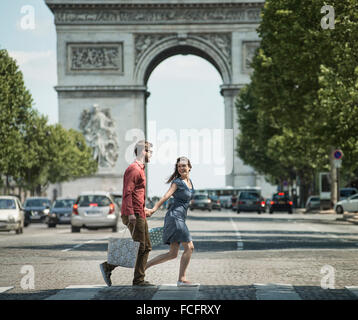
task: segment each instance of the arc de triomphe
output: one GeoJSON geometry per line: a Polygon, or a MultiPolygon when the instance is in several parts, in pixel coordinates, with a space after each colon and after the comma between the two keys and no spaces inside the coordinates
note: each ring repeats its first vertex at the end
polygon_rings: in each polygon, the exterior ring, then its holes
{"type": "MultiPolygon", "coordinates": [[[[62,184],[58,194],[63,196],[77,194],[85,188],[89,189],[122,190],[122,175],[128,164],[125,154],[134,141],[125,141],[126,131],[137,128],[146,132],[146,102],[148,95],[146,84],[151,73],[159,63],[171,56],[178,54],[194,54],[207,60],[217,69],[222,78],[221,93],[224,99],[225,117],[225,128],[233,130],[234,138],[238,133],[237,117],[234,104],[236,96],[242,86],[250,81],[250,61],[260,42],[256,31],[260,18],[260,11],[265,1],[232,0],[228,1],[209,0],[44,0],[54,15],[57,34],[57,65],[58,83],[55,88],[58,94],[59,122],[65,127],[80,130],[85,134],[88,143],[95,147],[94,156],[99,160],[99,172],[94,176],[62,184]]],[[[226,176],[226,184],[233,186],[260,186],[264,188],[265,181],[234,155],[235,140],[225,147],[230,149],[232,158],[227,160],[233,164],[233,171],[226,176]]]]}

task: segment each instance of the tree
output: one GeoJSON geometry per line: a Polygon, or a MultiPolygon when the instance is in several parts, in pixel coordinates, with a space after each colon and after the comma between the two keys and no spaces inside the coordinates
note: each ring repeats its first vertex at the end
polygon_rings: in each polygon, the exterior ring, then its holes
{"type": "Polygon", "coordinates": [[[26,162],[26,153],[24,152],[26,148],[22,134],[27,124],[28,117],[31,110],[32,102],[33,101],[30,93],[25,87],[22,74],[16,63],[3,48],[0,52],[0,176],[4,175],[7,181],[10,176],[17,178],[20,176],[19,167],[26,162]]]}
{"type": "Polygon", "coordinates": [[[92,156],[92,149],[86,144],[84,136],[79,132],[72,129],[66,130],[58,124],[51,127],[50,138],[48,143],[51,151],[51,157],[48,175],[48,180],[50,183],[54,183],[72,180],[79,177],[93,174],[97,171],[98,165],[97,161],[94,160],[92,156]]]}
{"type": "Polygon", "coordinates": [[[329,1],[336,10],[335,29],[322,30],[320,22],[323,16],[320,11],[325,1],[301,0],[267,0],[262,11],[262,21],[258,29],[261,39],[261,45],[253,60],[252,66],[254,70],[247,91],[239,95],[238,109],[241,132],[238,143],[238,154],[243,156],[244,161],[268,174],[281,178],[296,172],[306,190],[311,183],[314,173],[320,170],[329,170],[329,156],[332,146],[339,146],[344,150],[345,156],[348,160],[345,169],[350,171],[357,167],[357,141],[353,121],[347,119],[349,114],[355,116],[357,84],[357,74],[351,66],[357,66],[357,1],[329,1]],[[257,121],[256,129],[248,123],[251,117],[257,121]],[[251,144],[257,153],[245,151],[244,147],[249,148],[251,144]],[[249,93],[250,98],[245,100],[245,95],[249,93]]]}
{"type": "Polygon", "coordinates": [[[29,91],[25,88],[22,74],[14,60],[8,54],[6,50],[0,50],[0,176],[4,174],[7,182],[10,177],[15,181],[19,187],[30,190],[32,194],[40,194],[48,184],[66,181],[80,177],[93,174],[97,171],[98,164],[92,157],[92,150],[86,143],[82,134],[72,129],[66,130],[59,124],[49,126],[47,117],[41,115],[32,108],[32,99],[29,91]]]}

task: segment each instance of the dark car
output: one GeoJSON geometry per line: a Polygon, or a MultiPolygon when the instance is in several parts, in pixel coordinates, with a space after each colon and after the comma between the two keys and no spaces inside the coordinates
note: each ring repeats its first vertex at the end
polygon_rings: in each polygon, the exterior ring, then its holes
{"type": "Polygon", "coordinates": [[[211,198],[212,204],[212,208],[213,210],[217,210],[221,211],[221,203],[219,197],[215,195],[209,196],[210,200],[211,198]]]}
{"type": "Polygon", "coordinates": [[[73,206],[74,202],[75,204],[76,199],[72,198],[58,198],[53,204],[49,214],[47,218],[47,223],[49,228],[54,227],[58,224],[71,224],[71,217],[73,206]]]}
{"type": "Polygon", "coordinates": [[[267,209],[267,200],[265,200],[262,196],[260,199],[261,208],[261,212],[265,213],[267,209]]]}
{"type": "Polygon", "coordinates": [[[50,212],[51,202],[48,198],[40,197],[31,197],[26,199],[24,203],[25,217],[25,221],[24,225],[27,226],[29,223],[34,222],[45,222],[45,220],[49,213],[50,212]]]}
{"type": "Polygon", "coordinates": [[[286,192],[280,192],[274,194],[270,203],[269,209],[269,213],[271,214],[276,211],[286,211],[291,214],[293,213],[293,203],[286,192]]]}
{"type": "Polygon", "coordinates": [[[207,210],[211,211],[212,209],[212,201],[207,194],[197,194],[193,196],[193,198],[190,203],[190,208],[191,210],[198,209],[207,210]]]}
{"type": "Polygon", "coordinates": [[[261,197],[259,193],[254,191],[241,191],[238,196],[237,209],[237,213],[239,213],[243,211],[255,211],[259,213],[260,214],[263,210],[261,206],[261,197]]]}
{"type": "Polygon", "coordinates": [[[353,195],[358,193],[358,190],[355,188],[341,188],[340,191],[340,199],[338,200],[344,200],[348,198],[353,195]]]}

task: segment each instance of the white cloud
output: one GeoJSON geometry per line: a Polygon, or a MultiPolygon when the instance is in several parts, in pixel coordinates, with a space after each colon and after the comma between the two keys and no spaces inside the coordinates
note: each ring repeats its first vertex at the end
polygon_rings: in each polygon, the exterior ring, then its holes
{"type": "Polygon", "coordinates": [[[23,67],[27,64],[34,62],[43,61],[45,61],[41,59],[47,59],[51,60],[52,59],[56,59],[55,54],[55,52],[51,50],[46,50],[48,51],[9,51],[9,55],[16,60],[19,65],[23,67]]]}

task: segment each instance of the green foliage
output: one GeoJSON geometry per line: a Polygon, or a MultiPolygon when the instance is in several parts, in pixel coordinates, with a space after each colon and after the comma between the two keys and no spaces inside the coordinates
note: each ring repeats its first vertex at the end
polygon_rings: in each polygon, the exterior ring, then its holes
{"type": "Polygon", "coordinates": [[[32,99],[29,91],[25,88],[22,75],[13,59],[8,54],[6,50],[0,50],[0,176],[12,177],[17,183],[17,185],[28,190],[40,189],[48,184],[66,181],[80,177],[93,174],[97,171],[97,163],[92,157],[92,150],[86,144],[82,134],[72,129],[66,130],[58,124],[49,126],[47,117],[40,115],[32,107],[32,99]]]}
{"type": "Polygon", "coordinates": [[[303,182],[310,182],[315,171],[329,169],[329,153],[332,146],[341,148],[344,153],[342,172],[345,174],[358,173],[358,130],[355,124],[358,114],[358,5],[355,0],[338,1],[334,0],[329,2],[312,0],[266,0],[261,16],[262,20],[258,30],[262,42],[252,62],[253,72],[250,83],[240,92],[236,105],[239,116],[240,134],[237,141],[238,153],[245,163],[252,166],[260,172],[271,176],[278,181],[283,180],[298,174],[303,182]],[[327,3],[335,8],[335,29],[322,29],[320,21],[324,15],[320,11],[321,7],[327,3]]]}

